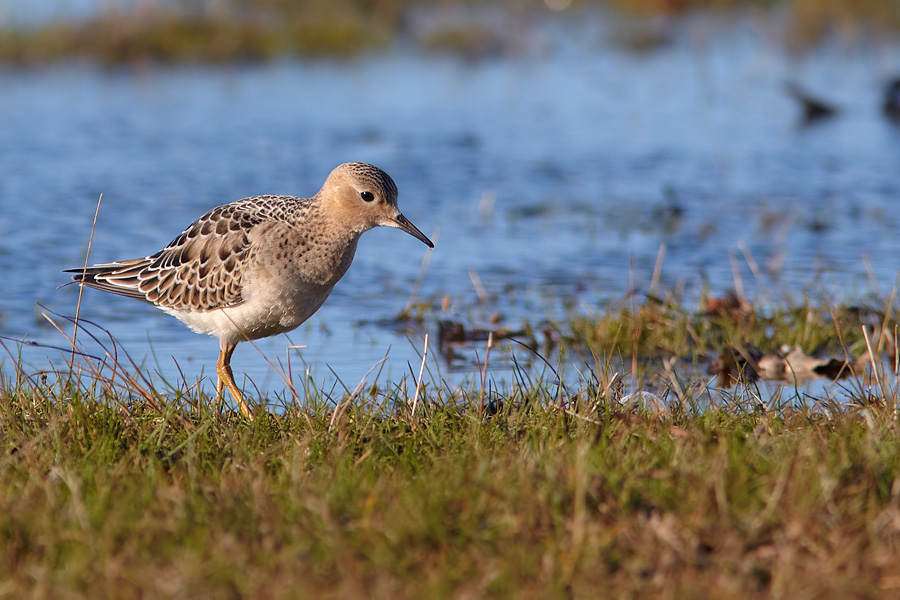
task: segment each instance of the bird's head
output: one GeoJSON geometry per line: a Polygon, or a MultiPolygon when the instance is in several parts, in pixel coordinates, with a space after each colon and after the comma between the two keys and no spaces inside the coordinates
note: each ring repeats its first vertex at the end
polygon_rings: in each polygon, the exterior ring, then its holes
{"type": "Polygon", "coordinates": [[[360,233],[379,226],[394,227],[406,232],[423,242],[430,248],[434,247],[433,243],[399,211],[397,186],[389,175],[377,167],[366,163],[353,162],[340,165],[332,171],[318,195],[324,202],[328,203],[328,211],[345,225],[360,233]]]}

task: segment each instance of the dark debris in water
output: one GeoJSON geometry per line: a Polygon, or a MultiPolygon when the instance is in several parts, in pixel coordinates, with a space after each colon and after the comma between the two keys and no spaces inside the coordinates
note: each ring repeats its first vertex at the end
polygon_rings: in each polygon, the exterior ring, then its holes
{"type": "Polygon", "coordinates": [[[706,299],[706,315],[723,317],[734,323],[739,323],[745,318],[753,312],[753,307],[747,300],[739,295],[733,290],[728,290],[722,297],[710,297],[706,299]]]}
{"type": "Polygon", "coordinates": [[[785,89],[788,94],[797,101],[800,109],[800,117],[798,123],[798,128],[805,128],[822,122],[827,119],[837,116],[841,110],[834,104],[814,95],[795,82],[790,81],[785,84],[785,89]]]}
{"type": "Polygon", "coordinates": [[[896,124],[900,126],[900,75],[890,80],[885,89],[882,107],[883,115],[896,124]]]}
{"type": "Polygon", "coordinates": [[[713,360],[708,369],[708,374],[717,376],[717,385],[722,388],[729,388],[738,383],[748,383],[762,380],[797,385],[818,379],[837,381],[862,374],[867,366],[873,361],[867,350],[855,360],[835,357],[825,357],[821,358],[808,355],[799,347],[786,345],[774,353],[764,354],[756,347],[730,348],[723,349],[717,358],[713,360]]]}
{"type": "Polygon", "coordinates": [[[537,350],[537,343],[533,335],[526,329],[515,330],[499,327],[490,329],[482,328],[468,328],[460,322],[445,320],[438,323],[438,350],[448,363],[463,357],[456,350],[467,347],[483,346],[509,340],[517,340],[533,350],[537,350]]]}

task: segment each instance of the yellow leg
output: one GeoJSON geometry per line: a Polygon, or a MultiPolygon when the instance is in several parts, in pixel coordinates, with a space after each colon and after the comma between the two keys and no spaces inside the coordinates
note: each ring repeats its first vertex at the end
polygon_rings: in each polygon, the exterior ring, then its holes
{"type": "Polygon", "coordinates": [[[226,386],[231,394],[238,403],[242,412],[249,420],[253,421],[253,416],[248,406],[244,400],[241,392],[234,381],[230,361],[237,344],[228,344],[222,346],[216,365],[216,370],[218,378],[217,385],[217,399],[221,398],[223,394],[223,388],[226,386]]]}

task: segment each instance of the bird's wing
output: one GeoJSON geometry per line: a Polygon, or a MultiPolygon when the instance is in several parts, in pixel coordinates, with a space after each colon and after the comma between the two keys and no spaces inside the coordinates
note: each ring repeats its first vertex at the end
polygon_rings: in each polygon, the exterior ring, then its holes
{"type": "Polygon", "coordinates": [[[151,303],[162,308],[208,310],[236,305],[242,302],[241,279],[255,253],[249,234],[252,229],[266,219],[266,215],[249,209],[250,199],[214,208],[197,220],[164,248],[155,254],[145,258],[96,265],[83,269],[71,269],[74,281],[98,289],[151,303]]]}

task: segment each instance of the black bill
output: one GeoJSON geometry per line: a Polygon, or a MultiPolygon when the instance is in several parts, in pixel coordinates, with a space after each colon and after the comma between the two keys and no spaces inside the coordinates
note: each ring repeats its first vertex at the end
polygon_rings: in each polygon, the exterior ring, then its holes
{"type": "Polygon", "coordinates": [[[396,227],[406,232],[424,243],[430,248],[434,249],[434,245],[428,237],[427,237],[407,219],[402,214],[398,213],[396,217],[392,221],[396,224],[396,227]]]}

